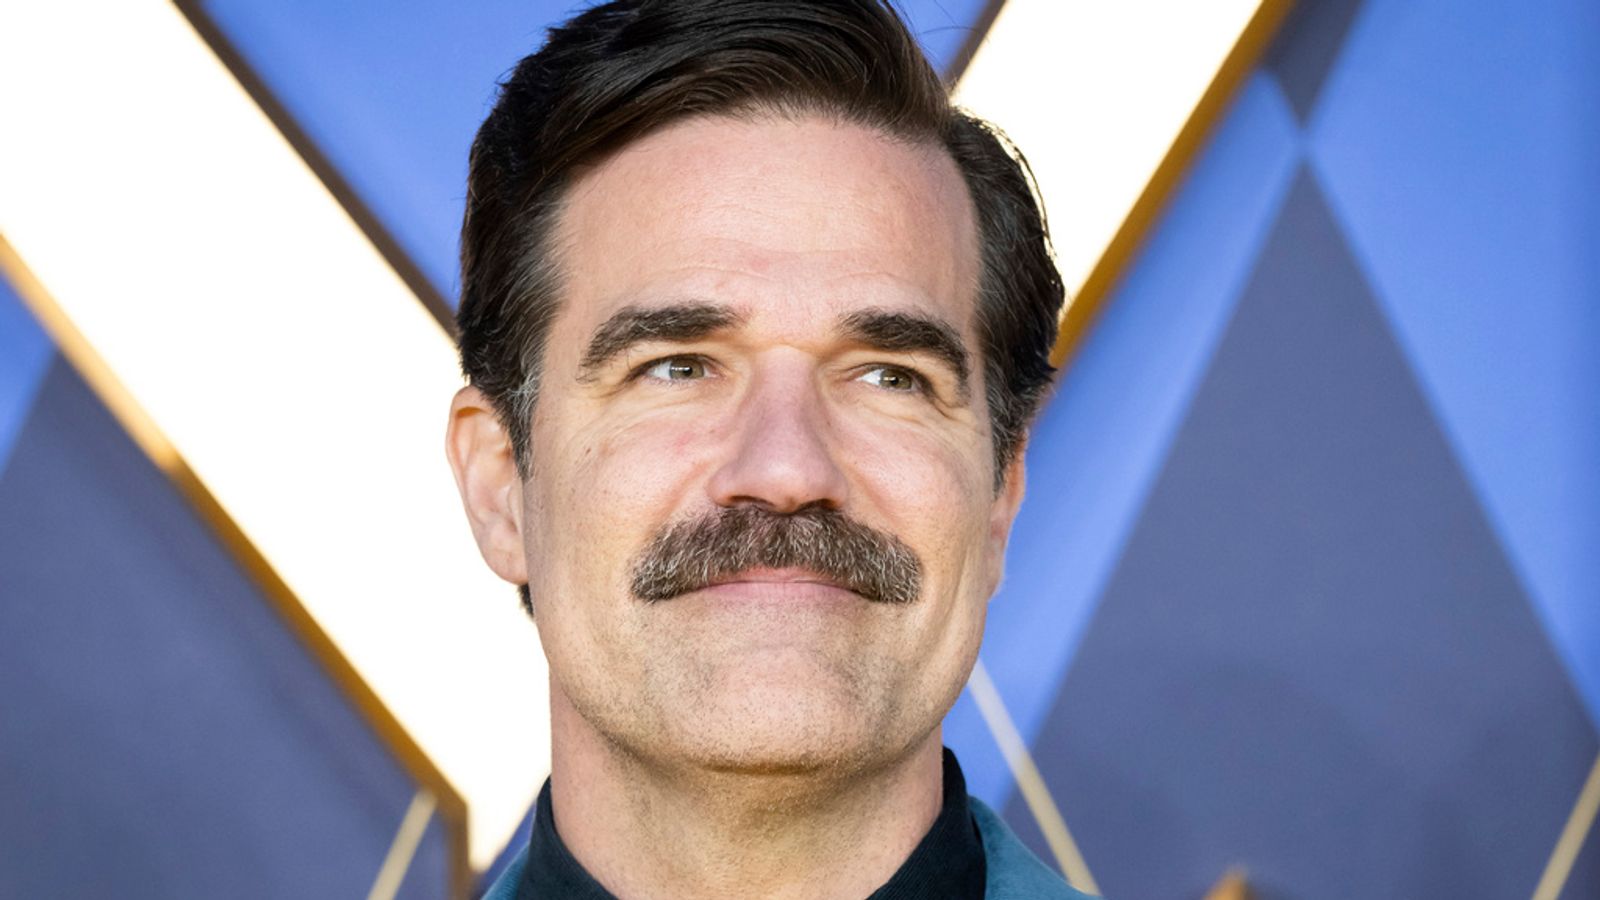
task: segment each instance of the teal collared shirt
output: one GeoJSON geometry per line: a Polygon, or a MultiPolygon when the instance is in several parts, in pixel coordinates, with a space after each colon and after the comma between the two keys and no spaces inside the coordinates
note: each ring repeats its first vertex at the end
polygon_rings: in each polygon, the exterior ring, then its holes
{"type": "MultiPolygon", "coordinates": [[[[986,882],[984,900],[1089,900],[1089,895],[1074,890],[1027,849],[996,813],[976,798],[968,797],[972,815],[982,837],[986,862],[986,882]]],[[[486,894],[484,900],[514,900],[527,863],[527,849],[525,845],[486,894]]]]}

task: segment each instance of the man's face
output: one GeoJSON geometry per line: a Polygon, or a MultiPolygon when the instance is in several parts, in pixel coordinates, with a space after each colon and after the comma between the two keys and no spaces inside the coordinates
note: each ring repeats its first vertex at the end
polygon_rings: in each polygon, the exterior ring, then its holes
{"type": "Polygon", "coordinates": [[[553,681],[553,704],[567,706],[609,742],[661,763],[771,771],[866,766],[907,752],[931,736],[969,673],[1020,491],[1020,465],[996,494],[974,312],[980,260],[970,200],[958,171],[942,150],[895,141],[874,130],[817,119],[688,120],[636,141],[583,173],[572,187],[557,233],[563,282],[560,308],[550,330],[531,431],[531,473],[510,516],[522,554],[485,552],[508,580],[528,580],[553,681]],[[919,578],[909,597],[888,597],[818,567],[757,565],[726,573],[685,593],[647,600],[637,591],[641,568],[674,526],[705,522],[726,510],[745,511],[763,521],[830,511],[908,552],[919,578]]]}

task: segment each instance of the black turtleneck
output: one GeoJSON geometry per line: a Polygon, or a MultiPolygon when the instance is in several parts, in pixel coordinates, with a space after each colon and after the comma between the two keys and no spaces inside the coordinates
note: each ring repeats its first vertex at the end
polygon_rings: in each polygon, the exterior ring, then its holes
{"type": "MultiPolygon", "coordinates": [[[[984,897],[986,872],[983,842],[970,812],[964,778],[953,754],[946,748],[943,755],[943,799],[941,811],[925,836],[891,878],[869,896],[868,900],[911,900],[915,898],[977,899],[984,897]]],[[[615,900],[614,896],[599,884],[573,857],[557,833],[552,810],[550,784],[547,780],[538,797],[524,876],[517,890],[517,900],[615,900]]]]}

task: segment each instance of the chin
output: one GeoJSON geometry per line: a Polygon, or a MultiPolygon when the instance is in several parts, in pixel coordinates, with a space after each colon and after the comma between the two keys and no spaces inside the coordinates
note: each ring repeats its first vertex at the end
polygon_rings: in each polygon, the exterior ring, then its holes
{"type": "Polygon", "coordinates": [[[841,777],[872,768],[895,754],[907,741],[897,736],[904,724],[894,721],[894,704],[869,700],[843,692],[820,690],[814,683],[807,688],[748,683],[711,699],[683,718],[687,728],[678,735],[682,754],[704,770],[730,774],[790,776],[830,773],[841,777]]]}
{"type": "MultiPolygon", "coordinates": [[[[582,716],[614,746],[646,765],[685,776],[700,774],[849,778],[882,768],[905,756],[935,729],[949,707],[943,692],[928,689],[942,679],[852,647],[827,646],[827,641],[796,640],[791,636],[758,643],[741,634],[736,644],[710,648],[686,641],[653,657],[635,679],[608,679],[606,694],[575,698],[582,716]]],[[[952,702],[959,682],[948,693],[952,702]]]]}

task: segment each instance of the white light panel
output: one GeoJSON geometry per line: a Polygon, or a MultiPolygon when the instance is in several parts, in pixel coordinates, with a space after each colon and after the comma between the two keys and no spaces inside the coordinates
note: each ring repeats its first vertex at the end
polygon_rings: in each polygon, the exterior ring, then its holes
{"type": "Polygon", "coordinates": [[[505,843],[549,769],[547,686],[543,655],[511,589],[488,573],[474,546],[441,450],[448,401],[460,382],[450,341],[306,165],[170,3],[153,0],[94,3],[18,3],[0,8],[0,230],[130,393],[468,803],[473,864],[481,869],[505,843]]]}
{"type": "Polygon", "coordinates": [[[1078,293],[1262,0],[1007,0],[957,87],[957,102],[1003,128],[1023,151],[1034,171],[1047,209],[1062,277],[1071,298],[1078,293]]]}

